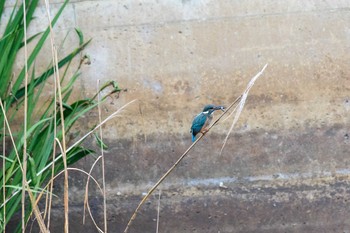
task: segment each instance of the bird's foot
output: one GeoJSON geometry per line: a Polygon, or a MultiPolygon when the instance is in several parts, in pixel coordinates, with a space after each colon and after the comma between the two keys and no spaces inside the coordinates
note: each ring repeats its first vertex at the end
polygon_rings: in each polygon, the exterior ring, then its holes
{"type": "Polygon", "coordinates": [[[205,128],[206,129],[202,129],[201,132],[202,134],[206,134],[209,130],[205,128]]]}

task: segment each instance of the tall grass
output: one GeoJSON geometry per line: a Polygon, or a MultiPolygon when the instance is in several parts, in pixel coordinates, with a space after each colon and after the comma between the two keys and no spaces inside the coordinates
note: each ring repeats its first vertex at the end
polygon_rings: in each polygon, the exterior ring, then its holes
{"type": "MultiPolygon", "coordinates": [[[[34,213],[42,232],[48,232],[50,217],[49,209],[39,210],[38,204],[38,197],[44,193],[52,195],[52,182],[46,192],[42,189],[51,178],[64,170],[67,166],[94,152],[82,146],[81,140],[68,149],[65,148],[65,135],[71,132],[74,125],[83,115],[90,111],[98,105],[96,98],[98,94],[90,98],[71,101],[70,97],[73,90],[73,85],[80,74],[80,66],[84,60],[78,61],[79,65],[74,67],[72,63],[73,59],[84,59],[84,56],[78,56],[91,40],[85,41],[81,31],[76,28],[76,34],[79,39],[79,43],[74,50],[64,55],[62,60],[57,60],[57,51],[53,45],[53,57],[51,65],[39,75],[35,68],[35,62],[40,63],[38,57],[48,39],[50,32],[57,22],[68,3],[68,0],[64,1],[56,14],[50,21],[49,25],[45,31],[40,32],[29,38],[26,37],[26,30],[33,20],[33,15],[39,4],[39,0],[23,0],[22,4],[14,6],[7,22],[3,22],[4,18],[5,1],[0,1],[0,23],[6,26],[0,41],[0,104],[1,108],[0,121],[0,137],[2,144],[1,156],[0,191],[0,231],[5,233],[7,225],[16,212],[21,211],[23,223],[16,230],[24,232],[30,216],[34,213]],[[47,80],[54,75],[56,82],[54,93],[51,97],[45,90],[47,86],[47,80]],[[14,64],[24,57],[19,56],[24,49],[25,55],[25,65],[15,77],[14,64]],[[28,54],[27,44],[33,44],[33,49],[28,54]],[[22,124],[17,117],[24,113],[24,118],[22,124]],[[74,74],[68,77],[68,73],[74,74]]],[[[115,82],[110,82],[102,87],[98,92],[111,85],[113,89],[109,94],[121,91],[115,82]]],[[[44,208],[50,208],[49,204],[44,208]]],[[[51,203],[50,197],[47,202],[51,203]]]]}

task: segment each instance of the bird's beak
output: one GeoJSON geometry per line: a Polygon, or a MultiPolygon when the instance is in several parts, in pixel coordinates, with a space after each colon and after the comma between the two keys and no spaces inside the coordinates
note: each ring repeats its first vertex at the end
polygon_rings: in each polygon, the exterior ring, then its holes
{"type": "Polygon", "coordinates": [[[224,111],[225,107],[223,106],[217,106],[216,105],[215,110],[220,110],[224,111]]]}

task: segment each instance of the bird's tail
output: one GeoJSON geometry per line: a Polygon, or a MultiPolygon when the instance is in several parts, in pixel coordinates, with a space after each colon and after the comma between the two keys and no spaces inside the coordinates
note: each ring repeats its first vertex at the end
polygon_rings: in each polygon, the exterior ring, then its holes
{"type": "Polygon", "coordinates": [[[196,139],[195,135],[192,134],[192,141],[193,143],[196,139]]]}

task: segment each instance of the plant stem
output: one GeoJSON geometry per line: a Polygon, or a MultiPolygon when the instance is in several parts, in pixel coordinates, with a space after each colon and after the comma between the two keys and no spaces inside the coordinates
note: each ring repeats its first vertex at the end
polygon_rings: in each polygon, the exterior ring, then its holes
{"type": "MultiPolygon", "coordinates": [[[[176,167],[184,158],[189,152],[197,143],[199,141],[200,141],[205,134],[201,134],[196,141],[192,143],[190,147],[186,150],[174,164],[156,183],[148,192],[141,201],[134,212],[127,225],[123,233],[127,233],[128,230],[132,223],[136,217],[139,210],[149,197],[155,190],[165,179],[176,167]]],[[[222,117],[239,101],[242,96],[238,96],[235,101],[231,103],[231,104],[218,118],[214,123],[210,125],[207,132],[216,124],[217,124],[222,117]]]]}
{"type": "Polygon", "coordinates": [[[27,34],[26,30],[27,26],[26,19],[26,2],[27,1],[23,0],[23,20],[24,28],[23,26],[24,32],[24,57],[25,63],[24,61],[25,71],[25,82],[24,86],[25,86],[24,107],[24,134],[23,155],[23,163],[22,184],[22,232],[25,233],[25,195],[27,187],[28,189],[30,188],[26,186],[27,182],[26,180],[27,166],[27,122],[28,100],[28,93],[27,95],[28,89],[28,67],[27,42],[27,38],[26,34],[27,34]]]}

